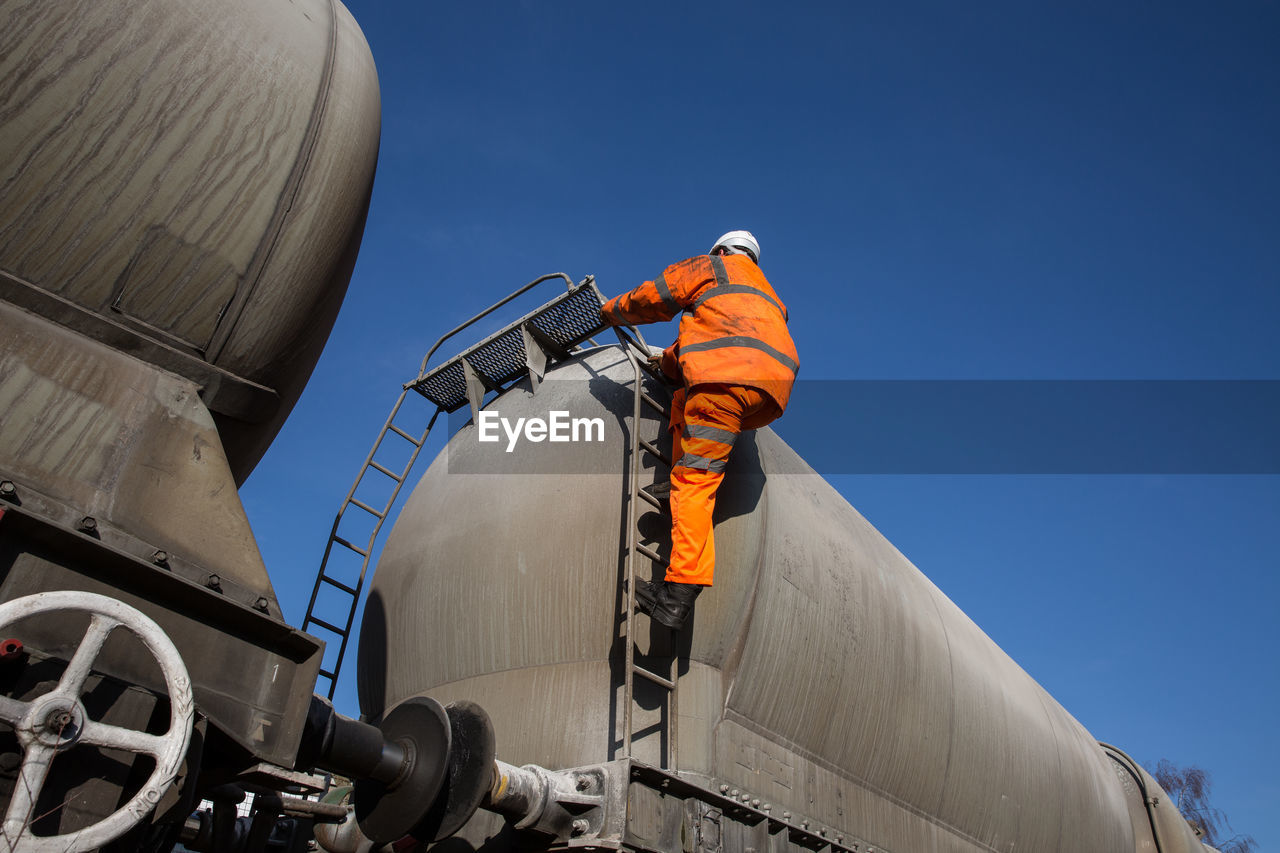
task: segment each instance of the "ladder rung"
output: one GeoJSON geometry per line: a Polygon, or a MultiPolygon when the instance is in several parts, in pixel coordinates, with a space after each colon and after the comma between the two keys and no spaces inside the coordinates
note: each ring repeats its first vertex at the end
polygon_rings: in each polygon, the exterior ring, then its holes
{"type": "Polygon", "coordinates": [[[632,664],[632,671],[640,675],[648,680],[661,686],[669,690],[674,690],[675,686],[673,681],[662,677],[651,671],[637,665],[632,664]]]}
{"type": "Polygon", "coordinates": [[[670,459],[660,449],[653,444],[642,438],[636,438],[642,448],[652,455],[656,457],[665,464],[670,466],[670,459]]]}
{"type": "Polygon", "coordinates": [[[354,505],[367,512],[381,519],[385,518],[385,513],[374,509],[355,498],[351,498],[349,503],[354,505]]]}
{"type": "Polygon", "coordinates": [[[651,377],[660,382],[665,383],[669,381],[663,372],[660,367],[656,367],[650,366],[647,360],[641,360],[641,366],[651,377]]]}
{"type": "MultiPolygon", "coordinates": [[[[626,347],[639,356],[638,360],[642,366],[647,366],[647,360],[651,353],[642,348],[637,340],[628,336],[624,336],[624,340],[626,347]]],[[[639,333],[635,326],[629,324],[625,327],[638,336],[639,333]]]]}
{"type": "Polygon", "coordinates": [[[659,510],[663,509],[663,505],[662,501],[643,490],[639,490],[637,493],[638,496],[659,510]]]}
{"type": "Polygon", "coordinates": [[[393,424],[388,424],[388,429],[394,432],[416,446],[421,447],[422,443],[419,439],[405,432],[393,424]]]}
{"type": "Polygon", "coordinates": [[[637,543],[636,548],[639,552],[655,562],[665,567],[666,564],[662,557],[655,551],[651,548],[641,543],[637,543]]]}
{"type": "Polygon", "coordinates": [[[370,466],[398,483],[403,481],[403,477],[402,476],[386,468],[375,461],[370,460],[370,466]]]}
{"type": "Polygon", "coordinates": [[[356,590],[349,586],[326,575],[321,575],[320,580],[344,591],[350,595],[356,595],[356,590]]]}
{"type": "Polygon", "coordinates": [[[366,550],[356,546],[340,536],[334,535],[332,538],[333,541],[365,557],[369,556],[366,550]]]}
{"type": "Polygon", "coordinates": [[[334,680],[336,673],[323,669],[318,670],[318,676],[325,677],[331,680],[330,681],[334,680]]]}
{"type": "Polygon", "coordinates": [[[670,415],[665,406],[658,402],[647,393],[648,392],[641,391],[641,399],[669,420],[670,415]]]}
{"type": "Polygon", "coordinates": [[[318,625],[340,636],[344,635],[346,632],[342,629],[312,615],[309,620],[310,623],[318,625]]]}

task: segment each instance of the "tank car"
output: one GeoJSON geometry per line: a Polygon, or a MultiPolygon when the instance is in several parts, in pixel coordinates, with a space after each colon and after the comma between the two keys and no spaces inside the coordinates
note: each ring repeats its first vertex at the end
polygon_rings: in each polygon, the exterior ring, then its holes
{"type": "Polygon", "coordinates": [[[1148,776],[1119,750],[1101,746],[769,430],[737,449],[718,512],[722,575],[682,634],[657,629],[632,610],[635,579],[656,571],[665,545],[660,507],[641,508],[639,486],[661,473],[661,423],[651,411],[663,390],[642,375],[635,342],[580,350],[585,333],[600,331],[595,285],[570,281],[565,295],[408,385],[447,411],[572,418],[600,425],[599,440],[509,453],[462,426],[416,488],[380,560],[361,636],[360,696],[369,724],[345,718],[315,694],[325,642],[286,624],[236,490],[271,441],[307,380],[343,297],[363,229],[378,148],[378,92],[373,60],[356,23],[337,0],[143,0],[133,3],[13,0],[0,5],[0,713],[1,850],[303,850],[315,840],[333,852],[432,844],[454,850],[601,848],[663,851],[1183,851],[1199,846],[1148,776]],[[352,803],[296,797],[323,787],[318,769],[354,779],[352,803]],[[249,818],[233,811],[247,790],[257,793],[249,818]]]}
{"type": "MultiPolygon", "coordinates": [[[[296,771],[309,725],[322,733],[343,724],[312,705],[323,643],[286,624],[236,490],[283,422],[310,373],[342,300],[362,233],[379,143],[379,100],[375,68],[363,35],[345,8],[337,2],[25,2],[0,5],[0,594],[1,600],[0,786],[8,802],[0,847],[7,849],[163,848],[173,843],[198,799],[233,781],[279,790],[311,784],[296,771]]],[[[228,850],[236,829],[224,825],[216,834],[228,850]]]]}
{"type": "MultiPolygon", "coordinates": [[[[717,578],[680,634],[628,613],[630,575],[660,580],[671,520],[659,504],[634,506],[641,487],[666,476],[662,415],[634,399],[662,397],[661,383],[641,373],[635,348],[603,346],[553,367],[537,387],[516,384],[485,409],[509,422],[598,420],[605,425],[601,441],[484,442],[474,421],[457,431],[417,485],[393,529],[378,565],[362,627],[358,676],[362,711],[374,719],[417,697],[476,701],[490,711],[503,758],[542,767],[602,771],[619,786],[579,828],[599,844],[657,850],[829,849],[833,851],[1190,851],[1203,849],[1188,826],[1159,795],[1153,781],[1121,751],[1101,745],[769,428],[739,437],[716,508],[717,578]]],[[[500,823],[482,813],[459,835],[475,850],[518,847],[500,823]]]]}

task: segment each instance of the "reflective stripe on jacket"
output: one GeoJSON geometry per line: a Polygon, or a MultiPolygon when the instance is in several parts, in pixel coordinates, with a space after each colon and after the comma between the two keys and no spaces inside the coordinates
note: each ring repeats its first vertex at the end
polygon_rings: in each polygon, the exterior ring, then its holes
{"type": "Polygon", "coordinates": [[[639,324],[669,320],[682,311],[678,341],[664,354],[664,368],[675,355],[686,387],[709,382],[760,388],[784,410],[799,367],[798,354],[787,329],[787,310],[757,265],[744,255],[711,256],[702,254],[670,266],[659,277],[607,302],[601,310],[607,320],[614,325],[625,323],[639,324]]]}

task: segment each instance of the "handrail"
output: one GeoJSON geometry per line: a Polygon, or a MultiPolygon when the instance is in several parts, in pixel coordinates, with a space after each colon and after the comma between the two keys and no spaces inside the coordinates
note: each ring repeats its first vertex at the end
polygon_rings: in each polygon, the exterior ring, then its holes
{"type": "Polygon", "coordinates": [[[1108,756],[1124,766],[1125,770],[1130,773],[1138,789],[1144,805],[1152,832],[1152,839],[1157,853],[1162,853],[1164,847],[1159,829],[1159,821],[1154,810],[1156,804],[1149,792],[1140,767],[1134,759],[1122,750],[1106,742],[1098,741],[1098,744],[1108,756]]]}
{"type": "Polygon", "coordinates": [[[418,379],[423,378],[426,374],[426,369],[431,357],[446,340],[467,328],[478,321],[544,281],[555,278],[561,278],[566,282],[567,290],[572,290],[574,283],[568,275],[562,272],[541,276],[465,322],[441,337],[428,351],[421,364],[418,379]]]}
{"type": "Polygon", "coordinates": [[[620,342],[625,345],[629,344],[635,351],[643,353],[647,356],[651,354],[647,344],[636,327],[628,325],[629,326],[614,326],[613,328],[620,342]],[[636,338],[634,338],[625,330],[629,330],[636,333],[636,338]]]}

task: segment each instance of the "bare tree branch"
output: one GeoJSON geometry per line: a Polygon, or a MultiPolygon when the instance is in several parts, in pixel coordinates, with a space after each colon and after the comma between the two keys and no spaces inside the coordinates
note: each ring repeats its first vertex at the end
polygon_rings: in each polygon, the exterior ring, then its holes
{"type": "Polygon", "coordinates": [[[1196,766],[1179,767],[1166,759],[1161,759],[1154,768],[1146,768],[1172,800],[1182,815],[1197,831],[1204,843],[1224,853],[1254,853],[1258,848],[1257,843],[1251,836],[1235,833],[1224,812],[1210,805],[1211,778],[1208,772],[1196,766]]]}

